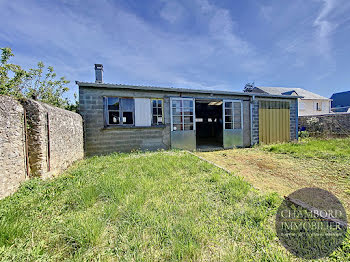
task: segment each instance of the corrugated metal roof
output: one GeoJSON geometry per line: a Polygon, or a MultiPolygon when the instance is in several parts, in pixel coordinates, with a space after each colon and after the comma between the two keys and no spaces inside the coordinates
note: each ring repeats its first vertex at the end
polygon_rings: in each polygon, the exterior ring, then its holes
{"type": "Polygon", "coordinates": [[[259,86],[255,87],[258,88],[267,93],[274,95],[280,95],[284,93],[286,94],[290,94],[294,91],[298,96],[302,96],[304,100],[305,99],[315,99],[326,100],[330,100],[330,99],[311,92],[301,88],[296,88],[276,87],[264,87],[259,86]]]}
{"type": "Polygon", "coordinates": [[[213,90],[197,89],[183,88],[163,87],[150,86],[130,85],[120,84],[98,83],[82,82],[76,81],[76,84],[80,87],[102,88],[129,89],[152,91],[178,92],[176,93],[190,93],[213,94],[223,95],[242,96],[246,96],[267,97],[276,98],[291,99],[302,98],[302,96],[296,96],[282,95],[255,93],[236,92],[228,91],[213,90]]]}

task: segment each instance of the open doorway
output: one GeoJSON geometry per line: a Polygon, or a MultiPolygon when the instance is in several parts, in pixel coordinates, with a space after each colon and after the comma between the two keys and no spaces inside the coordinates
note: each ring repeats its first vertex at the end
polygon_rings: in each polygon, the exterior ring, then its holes
{"type": "Polygon", "coordinates": [[[207,99],[209,100],[201,99],[196,99],[195,102],[196,126],[196,137],[197,149],[204,151],[209,150],[222,149],[223,145],[223,137],[222,104],[222,100],[217,100],[207,99]]]}

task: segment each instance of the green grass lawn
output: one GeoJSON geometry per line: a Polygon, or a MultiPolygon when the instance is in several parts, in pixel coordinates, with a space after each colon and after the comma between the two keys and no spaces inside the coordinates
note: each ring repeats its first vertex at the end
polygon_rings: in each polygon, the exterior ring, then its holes
{"type": "MultiPolygon", "coordinates": [[[[79,162],[58,178],[44,181],[37,179],[31,180],[22,185],[18,192],[0,201],[0,261],[58,261],[62,260],[79,261],[263,261],[291,261],[296,260],[280,244],[275,234],[274,223],[274,216],[282,199],[276,194],[263,194],[254,189],[241,178],[225,172],[220,169],[185,152],[170,151],[166,152],[119,154],[90,158],[79,162]]],[[[342,261],[349,260],[350,244],[348,239],[341,248],[335,252],[332,259],[342,261]]]]}
{"type": "Polygon", "coordinates": [[[90,158],[80,162],[56,179],[45,181],[34,179],[27,182],[12,196],[0,201],[0,259],[6,261],[69,260],[80,261],[95,260],[106,261],[117,260],[128,261],[191,260],[240,261],[244,260],[257,261],[288,261],[293,258],[280,245],[274,233],[273,218],[281,199],[275,194],[261,195],[239,177],[228,174],[186,152],[167,152],[120,154],[90,158]]]}
{"type": "Polygon", "coordinates": [[[341,161],[350,161],[350,138],[340,139],[319,139],[309,138],[303,140],[298,143],[288,143],[272,145],[262,146],[263,149],[271,152],[278,153],[289,154],[301,158],[315,158],[328,160],[341,161]]]}

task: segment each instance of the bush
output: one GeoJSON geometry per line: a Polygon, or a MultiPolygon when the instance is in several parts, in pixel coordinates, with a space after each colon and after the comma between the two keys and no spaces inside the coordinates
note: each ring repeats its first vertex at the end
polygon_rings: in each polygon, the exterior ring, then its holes
{"type": "Polygon", "coordinates": [[[298,133],[298,137],[301,138],[301,139],[310,137],[310,135],[308,131],[299,131],[298,133]]]}

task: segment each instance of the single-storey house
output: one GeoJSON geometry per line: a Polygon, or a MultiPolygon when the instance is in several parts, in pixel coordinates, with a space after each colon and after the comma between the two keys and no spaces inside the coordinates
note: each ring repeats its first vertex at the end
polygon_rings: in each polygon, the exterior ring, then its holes
{"type": "Polygon", "coordinates": [[[257,87],[253,87],[245,88],[245,92],[249,92],[260,93],[275,95],[302,96],[298,100],[299,104],[298,109],[298,116],[320,115],[327,114],[331,113],[331,99],[324,97],[304,89],[300,88],[273,87],[263,87],[261,86],[257,87]]]}
{"type": "Polygon", "coordinates": [[[332,102],[332,112],[349,112],[350,114],[350,91],[345,91],[347,92],[343,92],[335,93],[331,96],[332,102]]]}
{"type": "Polygon", "coordinates": [[[298,96],[274,95],[224,91],[129,85],[103,83],[102,78],[103,67],[99,64],[95,64],[96,82],[92,83],[76,81],[79,88],[79,111],[84,121],[85,155],[107,154],[111,152],[120,151],[168,149],[173,148],[192,150],[206,150],[216,148],[248,147],[258,143],[268,143],[289,141],[297,139],[298,115],[297,102],[298,96]]]}

